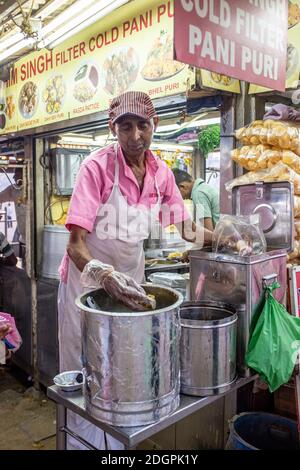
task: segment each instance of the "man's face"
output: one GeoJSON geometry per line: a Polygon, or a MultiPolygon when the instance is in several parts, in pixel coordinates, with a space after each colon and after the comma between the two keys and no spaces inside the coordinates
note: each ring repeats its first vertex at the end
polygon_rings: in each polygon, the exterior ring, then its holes
{"type": "Polygon", "coordinates": [[[183,199],[189,199],[191,195],[191,183],[187,181],[181,182],[178,186],[179,189],[183,199]]]}
{"type": "Polygon", "coordinates": [[[110,123],[110,127],[114,135],[116,136],[121,147],[126,156],[133,159],[140,156],[150,147],[154,130],[159,119],[155,116],[152,121],[133,116],[124,116],[114,124],[110,123]]]}

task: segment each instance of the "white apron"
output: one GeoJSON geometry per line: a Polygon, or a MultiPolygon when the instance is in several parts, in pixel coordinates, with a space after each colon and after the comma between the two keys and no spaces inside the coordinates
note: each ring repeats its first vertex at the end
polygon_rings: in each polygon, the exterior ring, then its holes
{"type": "MultiPolygon", "coordinates": [[[[143,242],[149,235],[159,213],[161,202],[159,190],[155,178],[155,185],[157,193],[157,202],[151,209],[128,205],[126,199],[122,194],[119,187],[119,164],[117,156],[118,145],[115,145],[115,172],[113,189],[106,203],[100,207],[92,232],[86,236],[86,244],[93,258],[114,266],[115,270],[126,274],[132,277],[139,283],[143,281],[145,264],[143,248],[143,242]]],[[[81,354],[81,336],[80,313],[75,304],[76,297],[83,293],[83,288],[80,282],[80,272],[73,262],[69,260],[67,283],[60,282],[58,294],[59,352],[60,350],[60,371],[82,369],[81,354]]],[[[68,427],[98,449],[104,449],[104,433],[98,428],[74,413],[68,411],[68,427]]],[[[123,449],[124,445],[110,436],[107,436],[108,449],[123,449]]],[[[68,449],[86,449],[83,445],[68,436],[68,449]]]]}

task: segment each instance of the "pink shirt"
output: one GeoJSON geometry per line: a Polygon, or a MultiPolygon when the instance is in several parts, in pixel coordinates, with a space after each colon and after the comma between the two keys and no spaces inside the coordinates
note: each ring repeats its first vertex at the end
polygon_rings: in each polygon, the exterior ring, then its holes
{"type": "MultiPolygon", "coordinates": [[[[146,153],[146,172],[142,192],[131,169],[126,163],[120,146],[118,153],[119,169],[119,187],[121,192],[127,199],[128,205],[143,205],[148,208],[157,202],[157,194],[154,177],[156,180],[161,198],[160,222],[165,226],[178,223],[190,218],[189,214],[185,207],[184,203],[172,172],[162,160],[152,154],[149,149],[146,153]]],[[[113,187],[115,172],[115,157],[114,144],[105,148],[91,154],[82,164],[78,174],[70,203],[66,224],[67,230],[71,229],[73,224],[92,232],[100,205],[105,204],[109,197],[113,187]]],[[[60,271],[64,278],[67,271],[67,256],[64,256],[60,271]]]]}

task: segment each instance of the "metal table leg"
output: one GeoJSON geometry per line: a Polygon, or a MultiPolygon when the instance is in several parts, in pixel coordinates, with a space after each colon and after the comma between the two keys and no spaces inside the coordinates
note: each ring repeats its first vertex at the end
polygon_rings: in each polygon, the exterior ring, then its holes
{"type": "Polygon", "coordinates": [[[67,422],[66,418],[67,412],[66,408],[62,405],[58,404],[56,406],[56,426],[57,430],[56,437],[56,449],[59,450],[66,450],[66,434],[64,430],[66,427],[67,422]]]}
{"type": "Polygon", "coordinates": [[[299,441],[300,439],[300,382],[299,367],[296,368],[295,381],[295,391],[296,403],[297,417],[298,431],[299,441]]]}

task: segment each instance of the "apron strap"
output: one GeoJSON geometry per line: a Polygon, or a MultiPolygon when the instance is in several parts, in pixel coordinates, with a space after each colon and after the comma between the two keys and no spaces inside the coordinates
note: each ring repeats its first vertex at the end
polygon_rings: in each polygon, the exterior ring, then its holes
{"type": "Polygon", "coordinates": [[[114,147],[115,155],[115,168],[114,183],[114,187],[119,186],[119,170],[118,153],[118,144],[116,143],[114,147]]]}
{"type": "Polygon", "coordinates": [[[159,189],[156,176],[154,178],[155,187],[157,194],[157,204],[161,205],[161,198],[159,189]]]}

